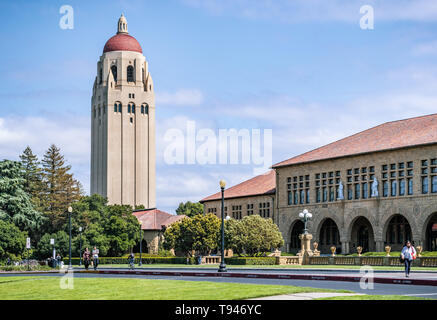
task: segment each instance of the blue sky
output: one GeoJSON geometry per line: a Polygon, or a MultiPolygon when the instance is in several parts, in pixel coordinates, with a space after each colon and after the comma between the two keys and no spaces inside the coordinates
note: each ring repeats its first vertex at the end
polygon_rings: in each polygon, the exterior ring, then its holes
{"type": "Polygon", "coordinates": [[[0,77],[0,158],[16,159],[28,144],[40,157],[51,143],[59,144],[76,176],[89,189],[90,127],[90,102],[97,63],[105,43],[116,31],[116,22],[123,11],[127,19],[130,33],[140,42],[154,80],[157,99],[157,201],[160,208],[173,213],[180,201],[196,201],[218,190],[218,180],[224,178],[231,185],[252,177],[254,165],[167,165],[163,158],[165,132],[171,128],[183,128],[187,120],[196,121],[197,128],[224,129],[273,129],[273,164],[382,122],[433,113],[437,111],[437,3],[432,0],[409,1],[405,0],[364,1],[354,0],[181,0],[159,1],[24,1],[0,2],[1,37],[2,41],[0,77]],[[366,3],[374,6],[375,22],[373,30],[361,30],[359,8],[366,3]],[[74,30],[63,30],[59,27],[60,7],[66,3],[74,8],[74,30]]]}

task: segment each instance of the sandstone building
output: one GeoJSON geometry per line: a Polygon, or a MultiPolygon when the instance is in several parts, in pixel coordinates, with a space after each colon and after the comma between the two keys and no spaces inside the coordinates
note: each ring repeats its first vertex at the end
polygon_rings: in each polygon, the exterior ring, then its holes
{"type": "Polygon", "coordinates": [[[153,81],[149,71],[148,64],[142,52],[142,48],[136,39],[128,34],[128,24],[123,14],[117,23],[117,34],[108,40],[104,46],[103,53],[97,64],[97,74],[94,84],[91,105],[92,140],[91,147],[91,195],[96,193],[108,198],[109,204],[143,205],[147,208],[155,208],[155,156],[155,102],[153,81]]]}
{"type": "MultiPolygon", "coordinates": [[[[437,251],[437,114],[397,121],[388,122],[276,164],[272,167],[275,173],[274,186],[275,194],[270,196],[275,203],[273,219],[281,231],[286,244],[282,251],[295,252],[300,248],[299,234],[303,232],[303,222],[299,220],[298,214],[307,208],[313,215],[313,219],[308,223],[309,231],[317,242],[322,253],[328,253],[331,246],[335,244],[338,253],[354,253],[359,245],[366,251],[383,251],[386,245],[390,245],[393,250],[399,250],[407,239],[429,251],[437,251]]],[[[227,190],[225,205],[229,213],[229,206],[236,205],[243,210],[262,194],[252,195],[251,188],[257,189],[256,177],[227,190]],[[252,180],[256,181],[246,188],[238,188],[252,180]],[[238,197],[231,196],[233,188],[238,197]]],[[[205,211],[220,214],[219,194],[201,200],[205,206],[205,211]]]]}
{"type": "MultiPolygon", "coordinates": [[[[245,216],[249,215],[258,214],[263,217],[268,218],[274,218],[275,180],[275,174],[274,170],[270,170],[269,172],[263,175],[260,175],[225,190],[224,195],[225,199],[224,206],[224,211],[225,217],[228,216],[235,219],[241,219],[245,216]]],[[[199,201],[204,205],[204,212],[216,214],[220,219],[221,215],[221,192],[218,192],[199,201]]]]}

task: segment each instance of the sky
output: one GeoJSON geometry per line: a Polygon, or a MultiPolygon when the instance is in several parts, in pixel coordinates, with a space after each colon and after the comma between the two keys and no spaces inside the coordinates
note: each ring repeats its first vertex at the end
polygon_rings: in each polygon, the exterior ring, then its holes
{"type": "Polygon", "coordinates": [[[30,1],[0,1],[0,33],[2,41],[0,76],[0,159],[17,160],[28,144],[40,158],[52,142],[60,147],[75,176],[89,193],[90,165],[90,104],[97,63],[107,40],[116,33],[117,22],[122,12],[127,19],[130,33],[141,45],[154,81],[156,97],[157,191],[157,207],[173,214],[180,202],[197,201],[219,190],[219,180],[224,179],[229,187],[252,177],[257,166],[254,162],[231,164],[169,164],[164,155],[170,144],[164,137],[172,129],[186,130],[188,121],[194,121],[197,130],[209,129],[218,135],[219,130],[272,130],[272,163],[276,163],[381,123],[437,112],[437,2],[433,0],[199,0],[153,0],[83,1],[64,0],[30,1]],[[74,29],[61,29],[59,23],[62,16],[60,7],[69,4],[74,10],[74,29]],[[361,29],[362,5],[371,5],[374,13],[374,29],[361,29]]]}

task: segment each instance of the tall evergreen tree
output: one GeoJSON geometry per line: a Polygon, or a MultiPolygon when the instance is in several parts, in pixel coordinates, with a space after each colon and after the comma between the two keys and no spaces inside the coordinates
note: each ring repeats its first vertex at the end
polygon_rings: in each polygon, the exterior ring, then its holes
{"type": "Polygon", "coordinates": [[[20,230],[27,231],[31,234],[31,237],[37,234],[39,228],[44,224],[44,218],[42,214],[34,209],[29,196],[25,191],[25,180],[21,163],[15,161],[5,160],[0,162],[0,219],[2,220],[11,222],[17,226],[20,230]]]}
{"type": "Polygon", "coordinates": [[[42,198],[44,185],[42,179],[42,170],[40,164],[36,155],[34,155],[30,147],[28,145],[20,157],[24,175],[25,182],[24,186],[24,190],[31,196],[31,199],[37,210],[42,210],[42,198]]]}
{"type": "Polygon", "coordinates": [[[80,199],[81,193],[80,183],[74,179],[72,174],[70,172],[71,166],[65,164],[64,156],[60,153],[60,149],[54,145],[51,145],[45,154],[42,161],[43,171],[43,180],[45,184],[45,189],[44,202],[45,212],[49,218],[51,223],[51,227],[53,231],[57,231],[63,225],[66,220],[67,215],[65,213],[68,207],[74,202],[80,199]]]}

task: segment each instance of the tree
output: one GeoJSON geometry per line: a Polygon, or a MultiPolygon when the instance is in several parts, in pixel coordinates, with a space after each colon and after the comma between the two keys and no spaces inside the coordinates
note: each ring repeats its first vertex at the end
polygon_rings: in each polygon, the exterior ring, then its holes
{"type": "Polygon", "coordinates": [[[29,196],[25,191],[25,180],[21,163],[15,161],[5,160],[0,162],[0,220],[11,222],[21,230],[24,231],[28,231],[32,238],[38,233],[38,229],[44,224],[45,220],[42,214],[34,209],[29,196]]]}
{"type": "Polygon", "coordinates": [[[79,182],[74,179],[72,174],[69,173],[71,166],[65,164],[64,156],[60,154],[60,149],[53,145],[52,144],[45,154],[42,161],[43,171],[43,175],[45,186],[44,202],[45,214],[49,217],[52,231],[59,230],[60,226],[65,223],[67,216],[65,213],[67,208],[74,202],[79,200],[81,196],[81,186],[79,182]]]}
{"type": "MultiPolygon", "coordinates": [[[[124,205],[107,205],[107,200],[100,195],[94,194],[95,195],[82,197],[80,201],[73,203],[72,224],[72,243],[74,244],[73,251],[75,255],[79,255],[79,243],[81,240],[83,249],[87,247],[91,250],[92,247],[97,246],[102,256],[121,256],[138,243],[139,239],[139,224],[137,218],[132,213],[132,207],[124,205]],[[82,238],[79,232],[79,227],[83,228],[82,238]]],[[[68,221],[63,226],[63,230],[68,231],[68,221]]]]}
{"type": "Polygon", "coordinates": [[[185,203],[180,203],[179,206],[176,210],[176,214],[179,215],[185,215],[191,218],[204,212],[204,208],[202,204],[198,202],[194,203],[189,201],[185,203]]]}
{"type": "Polygon", "coordinates": [[[8,258],[15,259],[20,257],[24,250],[26,242],[26,238],[27,234],[19,230],[18,227],[13,224],[12,223],[0,220],[0,260],[5,260],[8,258]]]}
{"type": "Polygon", "coordinates": [[[68,256],[69,252],[69,238],[66,232],[61,230],[56,233],[50,234],[48,233],[44,234],[38,242],[34,252],[34,254],[38,259],[43,260],[48,258],[52,256],[53,247],[50,243],[50,239],[55,239],[55,245],[56,253],[59,253],[63,257],[68,256]]]}
{"type": "Polygon", "coordinates": [[[40,210],[42,205],[41,200],[41,196],[43,192],[44,185],[42,179],[42,171],[40,167],[40,163],[36,155],[34,155],[30,147],[28,145],[20,157],[23,169],[24,177],[25,181],[24,188],[25,192],[29,194],[34,205],[36,209],[40,210]]]}
{"type": "Polygon", "coordinates": [[[218,235],[220,231],[220,221],[214,214],[209,214],[205,215],[197,215],[192,218],[186,218],[174,223],[167,228],[164,234],[164,249],[169,250],[174,249],[183,253],[188,256],[192,255],[192,251],[196,251],[202,255],[206,255],[217,248],[218,242],[217,244],[218,235]]]}
{"type": "Polygon", "coordinates": [[[227,226],[230,228],[228,236],[228,246],[236,252],[240,253],[244,252],[247,254],[252,256],[258,253],[271,251],[280,247],[283,246],[284,242],[282,235],[277,226],[272,220],[263,218],[258,215],[245,216],[242,220],[235,222],[227,221],[227,226]]]}

